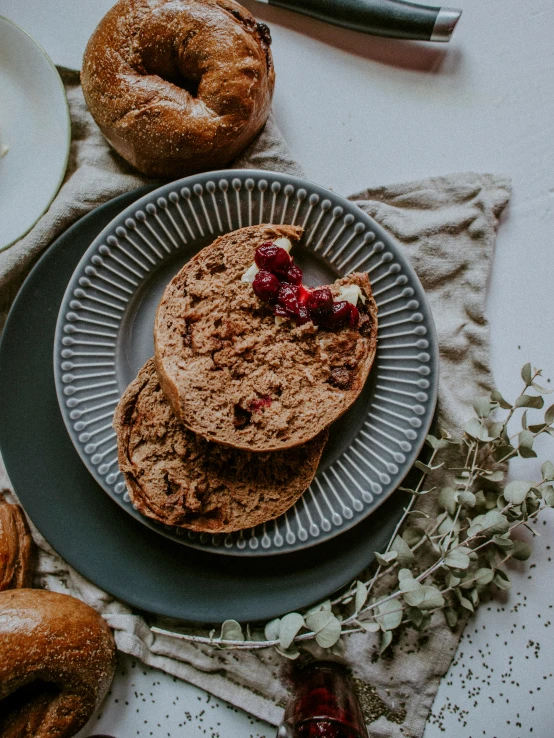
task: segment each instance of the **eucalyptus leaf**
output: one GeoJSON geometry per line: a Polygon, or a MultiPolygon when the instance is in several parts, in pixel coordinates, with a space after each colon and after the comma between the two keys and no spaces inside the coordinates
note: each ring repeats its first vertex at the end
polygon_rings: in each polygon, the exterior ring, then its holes
{"type": "Polygon", "coordinates": [[[284,650],[278,647],[276,647],[277,652],[287,659],[291,660],[295,660],[300,656],[300,652],[296,649],[290,649],[284,650]]]}
{"type": "Polygon", "coordinates": [[[306,613],[305,618],[306,626],[315,633],[317,633],[327,626],[333,619],[336,619],[332,612],[327,610],[320,610],[312,613],[306,613]]]}
{"type": "Polygon", "coordinates": [[[515,505],[519,505],[524,501],[532,487],[533,486],[531,482],[520,480],[516,480],[509,483],[506,487],[503,494],[505,499],[507,502],[515,505]]]}
{"type": "Polygon", "coordinates": [[[468,610],[473,613],[474,609],[473,605],[470,600],[467,599],[458,588],[455,591],[460,603],[463,608],[468,610]]]}
{"type": "Polygon", "coordinates": [[[406,542],[402,537],[397,535],[393,541],[391,546],[391,550],[396,551],[398,556],[398,561],[401,566],[407,565],[413,562],[415,559],[414,555],[410,548],[406,542]]]}
{"type": "Polygon", "coordinates": [[[444,563],[450,568],[459,569],[467,569],[470,564],[469,552],[470,554],[471,550],[469,547],[459,546],[445,555],[444,563]]]}
{"type": "Polygon", "coordinates": [[[399,588],[401,592],[408,592],[416,590],[422,587],[421,583],[417,579],[411,578],[405,578],[399,581],[399,588]]]}
{"type": "Polygon", "coordinates": [[[461,578],[451,573],[447,576],[446,582],[448,586],[453,588],[458,586],[461,582],[461,578]]]}
{"type": "Polygon", "coordinates": [[[416,627],[416,628],[420,628],[422,624],[424,619],[424,615],[423,611],[418,608],[414,607],[408,607],[406,611],[407,615],[410,620],[416,627]]]}
{"type": "Polygon", "coordinates": [[[545,412],[545,422],[547,425],[551,425],[554,421],[554,405],[553,403],[545,412]]]}
{"type": "Polygon", "coordinates": [[[475,496],[473,492],[469,491],[464,491],[458,494],[458,498],[460,503],[465,507],[471,508],[475,507],[477,501],[475,496]]]}
{"type": "Polygon", "coordinates": [[[482,516],[477,516],[473,521],[470,532],[476,524],[480,526],[482,531],[489,535],[500,534],[505,533],[510,527],[509,522],[505,516],[497,510],[490,510],[482,516]]]}
{"type": "Polygon", "coordinates": [[[426,474],[429,474],[445,465],[444,462],[435,466],[431,466],[424,463],[419,460],[415,460],[414,466],[426,474]]]}
{"type": "Polygon", "coordinates": [[[488,425],[488,434],[491,439],[497,439],[501,434],[505,425],[501,422],[493,422],[488,425]]]}
{"type": "Polygon", "coordinates": [[[502,409],[511,409],[511,404],[504,399],[498,390],[493,390],[491,393],[491,400],[499,405],[502,409]]]}
{"type": "Polygon", "coordinates": [[[550,507],[554,507],[554,488],[551,484],[541,488],[542,497],[546,505],[550,507]]]}
{"type": "Polygon", "coordinates": [[[373,633],[378,632],[380,628],[379,624],[373,621],[355,621],[357,625],[359,625],[364,631],[373,633]]]}
{"type": "Polygon", "coordinates": [[[279,637],[280,647],[284,652],[290,647],[299,631],[303,628],[305,624],[303,616],[298,613],[294,612],[282,617],[280,625],[279,637]]]}
{"type": "Polygon", "coordinates": [[[488,397],[478,397],[473,400],[473,407],[477,415],[481,418],[488,418],[491,412],[491,405],[490,401],[488,397]]]}
{"type": "Polygon", "coordinates": [[[452,516],[455,514],[457,506],[458,498],[458,494],[453,488],[449,487],[445,487],[440,490],[438,498],[438,504],[452,516]]]}
{"type": "Polygon", "coordinates": [[[450,628],[454,628],[457,624],[459,617],[457,611],[451,607],[446,607],[445,610],[445,617],[448,624],[450,628]]]}
{"type": "Polygon", "coordinates": [[[542,386],[535,382],[532,382],[531,385],[535,390],[541,394],[550,394],[554,391],[553,389],[549,389],[542,386]]]}
{"type": "Polygon", "coordinates": [[[416,545],[425,535],[425,531],[421,527],[414,525],[410,525],[403,532],[402,536],[405,541],[410,548],[416,545]]]}
{"type": "Polygon", "coordinates": [[[525,447],[531,449],[533,446],[534,441],[534,437],[532,433],[528,430],[522,430],[519,434],[518,439],[519,443],[519,447],[525,447]]]}
{"type": "Polygon", "coordinates": [[[540,396],[523,394],[517,398],[515,403],[516,407],[527,407],[531,408],[540,409],[544,406],[544,399],[540,396]]]}
{"type": "Polygon", "coordinates": [[[226,641],[244,641],[245,639],[240,624],[236,621],[231,619],[225,621],[222,625],[220,639],[226,641]]]}
{"type": "Polygon", "coordinates": [[[450,445],[448,441],[442,438],[440,439],[430,434],[426,436],[426,441],[433,449],[438,450],[444,449],[450,445]]]}
{"type": "Polygon", "coordinates": [[[362,581],[357,581],[356,584],[355,607],[355,612],[359,612],[364,605],[367,600],[368,594],[368,590],[366,585],[362,581]]]}
{"type": "Polygon", "coordinates": [[[392,641],[392,631],[384,631],[381,637],[380,654],[384,653],[384,651],[388,648],[392,641]]]}
{"type": "Polygon", "coordinates": [[[405,579],[413,579],[413,574],[411,570],[407,568],[401,568],[398,572],[398,581],[400,582],[405,579]]]}
{"type": "Polygon", "coordinates": [[[515,543],[509,538],[502,536],[493,536],[492,540],[496,545],[505,550],[513,549],[515,543]]]}
{"type": "Polygon", "coordinates": [[[265,625],[264,632],[265,638],[270,641],[278,640],[280,635],[280,617],[270,621],[265,625]]]}
{"type": "Polygon", "coordinates": [[[528,559],[531,554],[531,550],[528,544],[523,541],[514,541],[514,547],[512,553],[512,558],[517,560],[524,561],[528,559]]]}
{"type": "Polygon", "coordinates": [[[544,479],[549,481],[554,479],[554,465],[549,459],[542,464],[541,468],[541,472],[544,479]]]}
{"type": "Polygon", "coordinates": [[[479,568],[475,573],[474,577],[476,584],[483,586],[487,585],[493,580],[494,574],[493,570],[489,568],[479,568]]]}
{"type": "Polygon", "coordinates": [[[331,602],[329,599],[310,607],[306,613],[305,612],[305,617],[314,613],[319,612],[323,610],[327,611],[331,611],[332,607],[331,602]]]}
{"type": "Polygon", "coordinates": [[[527,387],[531,384],[532,380],[532,371],[530,363],[526,363],[522,368],[521,372],[521,376],[527,387]]]}
{"type": "Polygon", "coordinates": [[[413,607],[417,607],[422,610],[426,610],[443,607],[445,601],[443,596],[435,586],[431,585],[424,585],[418,589],[404,593],[404,599],[407,604],[413,607]]]}
{"type": "Polygon", "coordinates": [[[397,599],[389,599],[380,604],[376,609],[375,619],[383,631],[392,630],[396,628],[401,624],[403,615],[403,608],[401,602],[397,599]]]}
{"type": "Polygon", "coordinates": [[[491,482],[501,482],[504,478],[504,473],[500,470],[496,470],[494,471],[490,471],[482,472],[481,475],[491,482]]]}
{"type": "Polygon", "coordinates": [[[396,551],[391,550],[386,553],[382,555],[375,551],[375,557],[377,561],[380,565],[385,567],[390,565],[394,561],[396,560],[398,555],[396,551]]]}
{"type": "Polygon", "coordinates": [[[493,582],[499,589],[504,590],[510,590],[512,586],[511,582],[509,578],[502,569],[497,569],[493,578],[493,582]]]}
{"type": "Polygon", "coordinates": [[[477,440],[483,441],[487,441],[492,440],[488,433],[488,430],[478,418],[471,418],[464,427],[464,432],[469,436],[477,440]]]}
{"type": "Polygon", "coordinates": [[[341,623],[336,617],[332,616],[331,620],[320,630],[315,634],[315,639],[319,646],[323,648],[330,648],[336,644],[339,640],[341,635],[342,629],[341,623]]]}

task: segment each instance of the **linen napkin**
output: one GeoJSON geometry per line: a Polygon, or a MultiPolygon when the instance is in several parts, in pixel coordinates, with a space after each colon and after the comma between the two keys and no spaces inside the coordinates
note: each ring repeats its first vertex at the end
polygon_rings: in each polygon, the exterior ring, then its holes
{"type": "MultiPolygon", "coordinates": [[[[405,249],[422,283],[433,310],[440,348],[439,426],[457,434],[470,413],[471,398],[492,389],[488,351],[488,328],[484,313],[486,288],[499,217],[509,198],[510,184],[505,177],[488,174],[463,173],[363,191],[350,198],[388,230],[405,249]]],[[[118,648],[157,668],[188,681],[273,724],[279,723],[288,692],[280,677],[283,660],[272,648],[254,652],[217,651],[150,632],[149,624],[165,625],[161,619],[146,619],[83,578],[54,552],[36,530],[32,531],[41,552],[35,585],[79,597],[101,612],[114,631],[118,648]]],[[[425,638],[409,634],[401,638],[392,655],[376,660],[377,638],[374,634],[356,634],[344,638],[344,658],[351,666],[372,735],[384,738],[421,737],[441,677],[447,671],[461,634],[445,627],[439,614],[425,638]]],[[[86,109],[77,72],[61,69],[71,111],[73,137],[67,176],[54,202],[28,235],[0,255],[0,326],[23,279],[40,253],[73,222],[96,206],[146,182],[109,148],[86,109]]],[[[293,159],[271,116],[263,132],[233,165],[237,168],[251,167],[298,174],[303,172],[293,159]]],[[[0,485],[9,487],[6,471],[0,463],[0,485]]],[[[7,498],[17,499],[12,490],[7,498]]]]}

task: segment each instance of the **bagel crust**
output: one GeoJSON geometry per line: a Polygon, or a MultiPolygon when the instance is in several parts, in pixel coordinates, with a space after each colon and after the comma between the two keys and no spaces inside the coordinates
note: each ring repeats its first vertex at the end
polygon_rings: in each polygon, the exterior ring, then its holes
{"type": "Polygon", "coordinates": [[[246,9],[233,0],[119,0],[101,21],[89,41],[84,55],[81,78],[84,95],[91,114],[114,149],[142,173],[156,177],[175,178],[225,166],[245,148],[262,128],[269,114],[275,78],[270,46],[271,39],[268,27],[258,23],[246,9]]]}
{"type": "Polygon", "coordinates": [[[87,722],[106,694],[115,672],[115,645],[109,627],[96,611],[81,601],[67,595],[42,590],[21,589],[0,592],[0,735],[4,738],[69,738],[77,733],[87,722]]]}
{"type": "Polygon", "coordinates": [[[211,443],[187,430],[177,421],[160,387],[153,360],[149,360],[126,390],[117,408],[114,423],[118,436],[119,464],[126,480],[130,496],[137,509],[146,516],[161,522],[201,532],[226,533],[255,526],[279,516],[295,503],[312,481],[327,438],[326,430],[308,443],[289,451],[270,454],[254,454],[211,443]]]}
{"type": "Polygon", "coordinates": [[[224,235],[202,250],[181,269],[165,290],[157,311],[154,330],[156,367],[162,388],[176,415],[186,427],[207,439],[246,450],[264,452],[281,450],[305,443],[326,428],[349,408],[359,395],[367,378],[376,353],[377,337],[377,309],[366,273],[350,274],[329,287],[336,299],[342,286],[355,283],[365,297],[365,304],[358,302],[363,328],[343,328],[336,332],[317,329],[312,322],[297,326],[291,320],[277,326],[272,309],[257,298],[251,284],[240,280],[254,261],[256,247],[284,236],[294,243],[300,239],[302,231],[296,226],[261,225],[244,228],[224,235]]]}

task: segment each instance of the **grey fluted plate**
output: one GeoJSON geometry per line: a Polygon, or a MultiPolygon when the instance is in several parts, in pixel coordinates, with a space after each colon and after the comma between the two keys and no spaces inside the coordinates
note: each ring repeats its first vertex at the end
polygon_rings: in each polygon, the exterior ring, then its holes
{"type": "Polygon", "coordinates": [[[432,316],[420,282],[399,247],[381,227],[354,204],[314,183],[288,175],[252,170],[231,170],[202,174],[162,186],[121,212],[100,234],[85,253],[69,282],[59,314],[54,345],[54,366],[58,401],[67,430],[83,462],[103,489],[135,518],[167,537],[196,548],[239,556],[252,556],[292,552],[324,541],[344,532],[374,511],[399,485],[418,455],[433,417],[438,385],[438,350],[432,316]],[[367,384],[354,406],[331,427],[330,437],[313,483],[296,505],[275,521],[227,536],[194,533],[148,520],[134,509],[117,463],[117,445],[111,419],[120,396],[146,360],[154,354],[152,330],[155,310],[166,284],[187,260],[222,233],[262,222],[302,225],[305,235],[293,253],[309,285],[323,284],[354,271],[368,271],[379,310],[379,334],[376,360],[367,384]]]}

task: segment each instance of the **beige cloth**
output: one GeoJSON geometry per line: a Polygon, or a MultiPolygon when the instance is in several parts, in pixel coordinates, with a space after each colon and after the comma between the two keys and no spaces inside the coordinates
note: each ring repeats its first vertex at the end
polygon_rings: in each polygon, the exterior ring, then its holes
{"type": "MultiPolygon", "coordinates": [[[[485,295],[498,218],[509,197],[510,185],[504,177],[465,173],[365,191],[351,197],[402,244],[422,282],[431,304],[437,327],[441,356],[440,425],[455,432],[470,413],[470,399],[491,388],[488,351],[488,327],[484,315],[485,295]]],[[[269,722],[278,723],[287,694],[279,676],[282,660],[272,649],[250,653],[218,651],[212,654],[208,649],[166,637],[154,637],[143,617],[102,591],[71,569],[35,531],[41,554],[36,585],[73,594],[99,610],[114,629],[118,648],[149,664],[195,684],[269,722]]],[[[345,638],[344,654],[354,671],[374,737],[421,737],[440,679],[450,665],[459,637],[443,625],[440,615],[426,640],[404,636],[392,658],[374,660],[377,644],[375,635],[355,635],[345,638]]],[[[64,184],[52,206],[28,235],[0,256],[0,312],[4,313],[33,261],[56,236],[92,208],[145,182],[108,147],[85,108],[77,73],[62,70],[71,110],[73,134],[69,167],[64,184]]],[[[234,166],[260,168],[301,174],[271,118],[265,129],[234,166]]]]}

